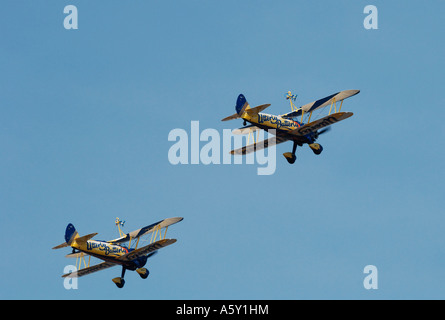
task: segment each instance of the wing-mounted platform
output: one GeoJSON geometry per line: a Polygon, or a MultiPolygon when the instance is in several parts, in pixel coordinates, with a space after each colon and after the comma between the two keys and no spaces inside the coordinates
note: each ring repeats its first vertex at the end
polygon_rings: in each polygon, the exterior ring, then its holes
{"type": "Polygon", "coordinates": [[[344,100],[357,94],[361,91],[359,90],[343,90],[345,91],[338,92],[326,97],[310,103],[305,105],[294,111],[281,115],[282,118],[286,118],[290,119],[296,117],[301,116],[301,122],[303,122],[303,117],[305,114],[309,114],[308,122],[309,122],[313,111],[317,110],[330,105],[329,116],[334,108],[334,113],[340,112],[342,107],[343,101],[344,100]],[[337,111],[337,103],[340,102],[340,105],[337,111]]]}
{"type": "MultiPolygon", "coordinates": [[[[130,247],[132,240],[137,240],[136,245],[136,249],[139,243],[139,239],[143,236],[151,234],[150,243],[155,242],[159,235],[159,239],[165,239],[168,227],[183,220],[183,217],[176,217],[172,218],[168,218],[157,222],[145,227],[133,231],[123,235],[119,238],[112,240],[106,242],[113,244],[120,244],[128,242],[130,247]],[[161,231],[164,230],[164,232],[161,231]]],[[[120,232],[122,230],[119,228],[120,232]]]]}
{"type": "Polygon", "coordinates": [[[292,112],[293,111],[297,111],[298,109],[293,102],[295,101],[298,95],[296,94],[292,94],[291,90],[290,92],[289,90],[286,95],[286,100],[289,100],[292,112]]]}

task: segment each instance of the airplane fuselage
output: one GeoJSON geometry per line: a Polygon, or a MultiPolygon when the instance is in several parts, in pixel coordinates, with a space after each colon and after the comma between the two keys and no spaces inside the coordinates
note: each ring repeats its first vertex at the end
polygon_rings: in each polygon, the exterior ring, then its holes
{"type": "Polygon", "coordinates": [[[300,146],[304,144],[310,144],[315,142],[316,138],[315,134],[313,132],[309,132],[304,135],[299,135],[291,134],[290,131],[296,130],[305,124],[293,120],[280,117],[280,116],[261,113],[250,115],[246,112],[241,118],[260,128],[266,131],[273,129],[275,129],[277,135],[284,137],[289,140],[293,141],[300,146]]]}
{"type": "Polygon", "coordinates": [[[262,113],[252,115],[246,114],[241,118],[247,121],[262,128],[274,129],[278,130],[287,131],[293,130],[298,128],[302,125],[297,121],[292,120],[283,118],[279,116],[262,113]]]}
{"type": "Polygon", "coordinates": [[[128,253],[129,249],[125,247],[117,245],[113,245],[103,241],[91,240],[87,240],[89,241],[79,243],[75,241],[71,244],[71,247],[85,253],[101,259],[106,260],[113,261],[128,253]]]}
{"type": "Polygon", "coordinates": [[[98,258],[102,260],[111,262],[125,266],[126,269],[132,270],[143,267],[146,263],[148,257],[140,257],[131,261],[125,261],[119,260],[120,257],[134,250],[123,246],[115,245],[103,241],[91,240],[85,241],[87,242],[78,243],[74,241],[71,245],[71,247],[83,252],[94,257],[98,258]]]}
{"type": "Polygon", "coordinates": [[[122,246],[109,244],[105,242],[101,241],[92,240],[88,240],[86,244],[86,252],[91,253],[93,253],[99,255],[108,256],[117,258],[129,252],[128,248],[122,246]]]}

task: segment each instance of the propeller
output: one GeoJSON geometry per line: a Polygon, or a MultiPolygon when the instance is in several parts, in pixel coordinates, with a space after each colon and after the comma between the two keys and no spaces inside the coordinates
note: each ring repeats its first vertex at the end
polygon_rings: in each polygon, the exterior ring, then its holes
{"type": "Polygon", "coordinates": [[[316,140],[320,134],[323,134],[331,130],[331,127],[326,127],[326,128],[316,132],[315,137],[316,140]]]}
{"type": "Polygon", "coordinates": [[[326,127],[328,128],[323,129],[317,133],[319,134],[319,135],[329,131],[331,130],[331,127],[326,127]]]}

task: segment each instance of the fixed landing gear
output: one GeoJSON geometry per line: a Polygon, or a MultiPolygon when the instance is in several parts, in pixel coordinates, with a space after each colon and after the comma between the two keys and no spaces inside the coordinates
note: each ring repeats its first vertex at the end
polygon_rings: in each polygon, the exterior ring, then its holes
{"type": "Polygon", "coordinates": [[[292,152],[287,152],[282,154],[284,155],[284,156],[288,162],[288,163],[292,164],[295,163],[296,159],[296,155],[291,153],[292,152]]]}
{"type": "Polygon", "coordinates": [[[119,288],[123,288],[123,287],[125,283],[124,277],[126,269],[125,267],[122,267],[122,270],[121,277],[117,277],[112,279],[112,280],[116,285],[119,288]]]}
{"type": "Polygon", "coordinates": [[[116,285],[119,288],[123,288],[124,284],[125,284],[125,280],[124,279],[120,277],[115,277],[117,278],[113,278],[112,280],[116,285]]]}
{"type": "Polygon", "coordinates": [[[296,154],[295,156],[297,145],[296,141],[295,143],[294,141],[292,152],[287,152],[283,154],[287,161],[291,164],[295,163],[296,159],[296,154]]]}
{"type": "Polygon", "coordinates": [[[316,143],[311,143],[313,144],[309,144],[309,146],[312,150],[315,153],[313,154],[319,155],[323,151],[323,147],[320,144],[316,143]]]}
{"type": "MultiPolygon", "coordinates": [[[[284,153],[283,154],[286,159],[290,164],[294,164],[296,160],[296,154],[295,156],[297,145],[296,141],[295,143],[294,141],[292,152],[288,152],[284,153]]],[[[323,151],[323,147],[320,144],[316,143],[311,143],[313,144],[309,144],[309,146],[314,153],[314,154],[319,155],[323,151]]]]}
{"type": "Polygon", "coordinates": [[[146,279],[148,277],[149,273],[149,271],[145,268],[140,268],[135,271],[139,274],[142,279],[146,279]]]}
{"type": "MultiPolygon", "coordinates": [[[[117,277],[112,279],[112,280],[116,285],[119,288],[123,288],[123,287],[125,283],[124,277],[126,269],[124,266],[122,269],[121,277],[117,277]]],[[[136,271],[142,279],[146,279],[147,278],[149,274],[149,270],[148,270],[145,268],[137,268],[136,271]]],[[[133,270],[135,269],[131,269],[129,270],[133,270]]]]}

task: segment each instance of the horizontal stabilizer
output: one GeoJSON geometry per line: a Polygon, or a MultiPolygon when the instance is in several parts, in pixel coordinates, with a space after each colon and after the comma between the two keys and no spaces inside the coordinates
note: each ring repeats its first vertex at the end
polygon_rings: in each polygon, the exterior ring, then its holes
{"type": "Polygon", "coordinates": [[[264,104],[253,108],[247,109],[245,112],[251,116],[252,116],[259,113],[264,110],[270,106],[270,104],[264,104]]]}
{"type": "Polygon", "coordinates": [[[223,119],[220,121],[227,121],[236,119],[241,118],[240,115],[239,115],[236,113],[223,119]]]}
{"type": "Polygon", "coordinates": [[[59,245],[52,248],[53,249],[60,249],[65,247],[69,247],[69,246],[66,242],[64,243],[63,243],[59,245]]]}
{"type": "Polygon", "coordinates": [[[78,244],[79,243],[85,242],[97,235],[99,233],[93,233],[80,237],[75,238],[75,240],[78,244]]]}
{"type": "Polygon", "coordinates": [[[249,108],[243,108],[241,112],[243,112],[240,114],[236,113],[221,120],[222,121],[227,121],[242,118],[243,115],[247,113],[248,115],[252,116],[259,113],[271,105],[269,104],[264,104],[253,108],[247,107],[249,108]]]}

